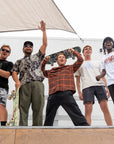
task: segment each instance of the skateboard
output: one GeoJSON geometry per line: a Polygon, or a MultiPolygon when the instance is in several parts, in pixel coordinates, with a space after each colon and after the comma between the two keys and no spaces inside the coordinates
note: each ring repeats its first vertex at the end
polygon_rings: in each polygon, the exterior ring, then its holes
{"type": "Polygon", "coordinates": [[[13,99],[13,112],[12,117],[9,122],[8,124],[7,122],[7,126],[17,126],[18,124],[19,110],[19,87],[16,91],[14,90],[12,91],[10,96],[8,98],[9,100],[13,99]]]}
{"type": "MultiPolygon", "coordinates": [[[[66,55],[66,59],[73,58],[71,59],[75,59],[75,56],[71,53],[68,52],[69,49],[65,49],[65,50],[54,53],[49,55],[50,56],[50,60],[46,63],[49,64],[51,64],[52,67],[54,63],[56,63],[57,58],[57,54],[61,52],[65,54],[66,55]]],[[[71,48],[74,49],[74,50],[79,52],[80,54],[81,52],[81,48],[79,46],[71,48]]]]}

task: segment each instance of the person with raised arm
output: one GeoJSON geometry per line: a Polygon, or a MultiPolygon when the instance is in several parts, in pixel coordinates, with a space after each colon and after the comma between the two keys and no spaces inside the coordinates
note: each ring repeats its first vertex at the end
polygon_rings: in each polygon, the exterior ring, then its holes
{"type": "Polygon", "coordinates": [[[47,44],[47,40],[46,29],[44,21],[42,21],[40,22],[41,26],[39,28],[43,33],[43,43],[37,53],[33,55],[31,55],[33,51],[33,43],[30,41],[25,41],[23,47],[24,58],[17,60],[13,68],[13,72],[12,76],[15,82],[16,90],[19,86],[20,87],[19,92],[19,102],[20,116],[19,125],[22,126],[27,126],[28,124],[28,117],[29,109],[30,105],[31,105],[33,113],[33,126],[42,126],[43,120],[43,115],[44,97],[44,86],[43,82],[44,78],[43,74],[41,70],[41,63],[44,57],[46,50],[47,44]],[[19,75],[19,80],[18,77],[18,73],[19,75]]]}
{"type": "Polygon", "coordinates": [[[73,96],[74,93],[76,92],[74,80],[74,74],[81,65],[83,63],[83,59],[81,55],[76,51],[75,52],[72,48],[68,51],[71,52],[77,57],[77,61],[74,64],[70,65],[65,65],[67,60],[65,54],[63,53],[58,53],[57,57],[57,61],[58,67],[55,67],[50,70],[45,70],[45,66],[48,61],[50,58],[50,56],[45,57],[45,58],[42,64],[42,70],[45,77],[48,78],[49,86],[49,95],[47,103],[46,111],[46,115],[45,119],[44,126],[53,126],[54,119],[58,108],[60,107],[58,106],[62,106],[66,112],[67,112],[75,126],[89,126],[89,125],[86,120],[79,108],[73,96]]]}

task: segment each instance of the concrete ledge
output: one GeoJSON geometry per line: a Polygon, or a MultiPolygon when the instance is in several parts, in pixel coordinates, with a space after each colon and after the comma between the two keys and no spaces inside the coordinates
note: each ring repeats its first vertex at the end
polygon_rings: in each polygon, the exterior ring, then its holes
{"type": "Polygon", "coordinates": [[[99,127],[99,128],[89,126],[91,127],[75,127],[63,128],[45,127],[10,127],[1,127],[0,130],[0,144],[27,144],[36,144],[34,143],[41,144],[75,144],[73,143],[82,144],[101,144],[99,143],[108,144],[112,144],[114,141],[114,127],[99,127]]]}

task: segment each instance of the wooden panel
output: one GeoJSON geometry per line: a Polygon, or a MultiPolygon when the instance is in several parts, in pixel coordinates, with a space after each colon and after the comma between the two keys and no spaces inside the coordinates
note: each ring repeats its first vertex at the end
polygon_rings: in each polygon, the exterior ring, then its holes
{"type": "Polygon", "coordinates": [[[41,129],[37,128],[33,129],[2,129],[1,127],[0,132],[0,144],[35,144],[33,143],[40,144],[75,144],[73,143],[80,144],[101,144],[99,143],[108,144],[112,144],[114,141],[114,128],[98,129],[95,128],[91,129],[61,129],[41,129]]]}
{"type": "Polygon", "coordinates": [[[0,144],[14,144],[15,140],[15,129],[0,129],[0,144]]]}
{"type": "Polygon", "coordinates": [[[104,144],[112,144],[114,141],[114,129],[17,129],[16,132],[16,144],[26,144],[24,143],[31,144],[35,144],[33,143],[42,144],[75,144],[73,143],[82,144],[100,144],[102,142],[104,144]]]}

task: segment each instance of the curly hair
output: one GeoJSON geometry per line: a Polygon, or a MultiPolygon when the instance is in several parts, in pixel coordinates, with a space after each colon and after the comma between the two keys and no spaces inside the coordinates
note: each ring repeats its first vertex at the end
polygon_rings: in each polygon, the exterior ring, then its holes
{"type": "Polygon", "coordinates": [[[105,38],[104,38],[103,42],[103,46],[104,54],[106,54],[106,49],[105,44],[108,40],[109,41],[113,43],[112,49],[114,46],[114,41],[111,37],[107,37],[105,38]]]}

